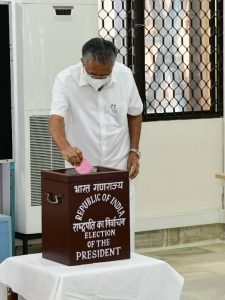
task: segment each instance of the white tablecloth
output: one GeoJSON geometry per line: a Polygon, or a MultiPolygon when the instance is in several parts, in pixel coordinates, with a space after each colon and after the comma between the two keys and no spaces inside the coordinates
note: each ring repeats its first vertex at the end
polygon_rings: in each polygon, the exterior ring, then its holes
{"type": "Polygon", "coordinates": [[[67,266],[42,258],[42,254],[30,254],[21,256],[11,257],[7,259],[0,264],[0,282],[11,287],[13,291],[24,297],[27,300],[126,300],[179,300],[183,285],[183,278],[169,265],[163,261],[136,254],[132,254],[131,259],[77,266],[67,266]]]}

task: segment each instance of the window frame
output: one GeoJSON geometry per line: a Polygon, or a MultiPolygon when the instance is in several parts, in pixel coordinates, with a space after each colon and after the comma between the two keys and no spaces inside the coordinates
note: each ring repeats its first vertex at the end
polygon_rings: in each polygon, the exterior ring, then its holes
{"type": "Polygon", "coordinates": [[[128,51],[127,58],[129,68],[133,64],[133,70],[134,76],[143,104],[143,121],[173,120],[180,119],[190,119],[213,118],[223,117],[223,0],[218,0],[210,1],[210,8],[214,13],[214,18],[210,19],[210,26],[212,31],[212,35],[210,38],[210,44],[212,48],[210,56],[210,62],[213,67],[210,73],[210,79],[212,80],[214,88],[210,90],[212,100],[214,101],[209,110],[177,112],[153,113],[147,113],[147,105],[145,85],[145,25],[144,27],[145,21],[144,17],[145,1],[143,0],[134,0],[134,8],[133,6],[135,17],[132,22],[131,9],[132,11],[130,1],[127,1],[127,45],[134,45],[134,52],[128,51]],[[134,37],[131,35],[132,29],[134,37]],[[135,51],[136,48],[139,51],[135,51]]]}

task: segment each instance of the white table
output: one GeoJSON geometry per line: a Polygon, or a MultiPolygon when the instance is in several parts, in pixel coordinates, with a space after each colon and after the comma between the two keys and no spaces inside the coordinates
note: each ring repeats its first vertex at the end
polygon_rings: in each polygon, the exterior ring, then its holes
{"type": "Polygon", "coordinates": [[[0,296],[0,300],[7,299],[2,296],[4,292],[3,287],[8,286],[16,293],[28,300],[132,300],[179,300],[183,285],[183,278],[169,265],[163,261],[136,254],[132,254],[131,259],[77,266],[67,266],[42,258],[42,254],[30,254],[28,255],[10,257],[0,264],[0,283],[1,281],[0,296]]]}

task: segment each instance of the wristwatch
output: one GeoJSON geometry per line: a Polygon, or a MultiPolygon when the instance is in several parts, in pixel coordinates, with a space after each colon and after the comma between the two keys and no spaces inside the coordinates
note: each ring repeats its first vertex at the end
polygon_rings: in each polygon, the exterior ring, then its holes
{"type": "Polygon", "coordinates": [[[141,153],[138,149],[134,148],[130,148],[130,151],[128,152],[132,152],[136,153],[136,154],[139,160],[141,157],[141,153]]]}

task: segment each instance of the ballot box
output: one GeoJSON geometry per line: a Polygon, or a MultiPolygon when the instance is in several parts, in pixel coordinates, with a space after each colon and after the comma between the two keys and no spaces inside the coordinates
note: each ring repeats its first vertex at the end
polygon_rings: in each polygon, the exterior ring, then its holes
{"type": "Polygon", "coordinates": [[[76,265],[117,260],[130,258],[130,225],[129,202],[129,175],[127,171],[113,169],[96,166],[91,173],[83,175],[77,173],[73,168],[69,169],[47,170],[41,172],[42,200],[42,257],[68,265],[76,265]]]}

